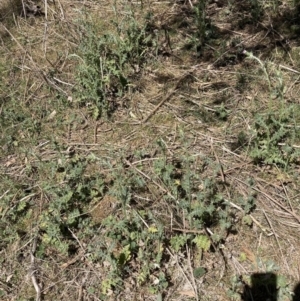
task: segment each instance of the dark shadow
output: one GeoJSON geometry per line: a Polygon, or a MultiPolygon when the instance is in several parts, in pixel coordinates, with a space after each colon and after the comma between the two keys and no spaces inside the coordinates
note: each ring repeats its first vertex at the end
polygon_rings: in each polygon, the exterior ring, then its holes
{"type": "Polygon", "coordinates": [[[300,283],[299,283],[295,286],[294,291],[293,301],[299,301],[300,299],[300,283]]]}
{"type": "MultiPolygon", "coordinates": [[[[277,278],[276,274],[272,273],[256,273],[251,276],[251,285],[245,284],[244,291],[242,295],[242,300],[245,301],[277,301],[278,290],[277,285],[277,278]]],[[[300,283],[298,283],[295,288],[294,291],[293,301],[300,301],[300,283]]]]}
{"type": "Polygon", "coordinates": [[[277,301],[277,279],[276,274],[270,273],[256,273],[251,276],[251,286],[247,285],[245,286],[244,291],[242,296],[242,300],[247,301],[263,301],[267,300],[272,301],[277,301]]]}

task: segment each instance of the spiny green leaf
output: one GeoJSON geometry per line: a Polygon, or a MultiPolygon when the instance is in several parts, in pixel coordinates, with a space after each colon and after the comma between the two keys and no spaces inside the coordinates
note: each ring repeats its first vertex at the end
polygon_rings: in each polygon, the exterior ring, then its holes
{"type": "Polygon", "coordinates": [[[211,243],[209,239],[206,235],[197,235],[192,241],[195,243],[198,248],[203,250],[204,251],[208,251],[211,245],[211,243]]]}

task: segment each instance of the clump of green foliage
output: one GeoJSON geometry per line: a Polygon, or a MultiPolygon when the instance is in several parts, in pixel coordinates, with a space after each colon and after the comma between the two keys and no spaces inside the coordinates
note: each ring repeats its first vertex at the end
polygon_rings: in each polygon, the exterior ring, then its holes
{"type": "Polygon", "coordinates": [[[271,64],[267,64],[251,53],[244,51],[248,58],[258,62],[261,67],[269,88],[270,96],[269,104],[267,110],[261,113],[256,113],[254,117],[254,134],[250,144],[250,155],[253,159],[255,163],[275,164],[282,167],[286,168],[290,165],[288,164],[297,162],[299,155],[299,151],[293,145],[298,142],[300,137],[299,135],[298,126],[300,115],[300,105],[287,103],[285,100],[285,93],[286,89],[281,72],[271,64]]]}
{"type": "Polygon", "coordinates": [[[195,44],[197,53],[201,54],[204,46],[207,41],[215,36],[215,29],[213,25],[211,24],[211,20],[208,16],[206,11],[207,9],[207,0],[198,0],[195,5],[193,13],[194,21],[196,27],[195,34],[195,40],[192,42],[195,44]]]}
{"type": "MultiPolygon", "coordinates": [[[[188,246],[201,252],[210,250],[211,238],[216,247],[224,239],[229,231],[234,228],[234,214],[223,194],[223,188],[216,180],[202,178],[200,170],[195,170],[194,158],[177,158],[170,162],[164,155],[162,158],[153,162],[151,178],[154,183],[160,183],[158,189],[164,191],[156,209],[150,205],[157,200],[149,188],[151,181],[135,170],[122,165],[117,168],[113,174],[113,182],[110,191],[123,205],[119,215],[112,215],[103,221],[102,226],[105,230],[100,241],[96,240],[89,245],[93,260],[109,262],[107,279],[102,283],[102,290],[104,294],[109,290],[118,290],[126,276],[135,274],[139,285],[145,285],[150,279],[157,278],[156,284],[148,285],[148,289],[153,293],[163,292],[169,285],[167,280],[169,271],[165,269],[165,260],[168,256],[170,248],[175,253],[180,252],[188,246]],[[166,205],[178,223],[189,225],[189,229],[200,230],[207,228],[214,229],[215,233],[209,238],[205,235],[174,233],[168,231],[169,223],[165,216],[166,205]],[[150,201],[141,204],[141,200],[147,200],[147,195],[150,201]]],[[[251,212],[255,202],[253,198],[245,199],[237,195],[235,200],[238,205],[245,209],[245,213],[251,212]]],[[[205,162],[217,173],[220,168],[212,162],[205,162]]],[[[200,277],[205,271],[199,267],[194,272],[200,277]]],[[[142,164],[139,169],[145,173],[142,164]]],[[[161,147],[164,153],[163,145],[158,143],[161,147]]],[[[149,165],[146,170],[149,172],[149,165]]]]}
{"type": "Polygon", "coordinates": [[[101,26],[92,20],[86,20],[83,26],[85,31],[80,42],[78,52],[79,63],[77,71],[77,81],[76,92],[78,99],[78,103],[82,106],[90,106],[95,120],[103,115],[110,116],[117,106],[115,99],[124,95],[131,83],[131,77],[142,68],[150,52],[155,52],[156,42],[156,36],[149,26],[151,16],[149,13],[142,25],[136,19],[133,11],[129,11],[127,16],[121,22],[117,21],[112,21],[110,31],[104,34],[101,26]]]}
{"type": "Polygon", "coordinates": [[[264,12],[262,3],[258,0],[250,0],[251,4],[251,11],[250,9],[251,15],[253,22],[258,22],[261,18],[264,12]]]}
{"type": "Polygon", "coordinates": [[[299,120],[299,113],[300,107],[297,105],[291,105],[276,112],[269,112],[265,114],[257,114],[254,121],[255,135],[251,142],[251,148],[250,155],[253,159],[255,163],[275,164],[282,167],[287,168],[290,163],[294,163],[298,160],[300,152],[292,145],[300,139],[297,124],[297,120],[299,120]]]}

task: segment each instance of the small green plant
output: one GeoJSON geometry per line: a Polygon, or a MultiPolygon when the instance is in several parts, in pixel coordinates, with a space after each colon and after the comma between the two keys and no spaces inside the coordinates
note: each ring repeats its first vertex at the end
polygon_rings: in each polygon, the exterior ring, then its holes
{"type": "Polygon", "coordinates": [[[175,252],[179,252],[183,246],[184,247],[190,241],[191,237],[191,235],[181,234],[183,235],[173,235],[170,240],[170,244],[172,248],[175,252]]]}
{"type": "Polygon", "coordinates": [[[207,22],[206,19],[206,0],[198,0],[196,5],[194,9],[195,9],[195,20],[197,28],[197,35],[199,46],[198,44],[199,49],[203,46],[206,39],[207,22]]]}
{"type": "Polygon", "coordinates": [[[264,13],[263,6],[261,5],[259,0],[250,0],[251,4],[251,15],[253,22],[256,22],[260,20],[264,13]]]}
{"type": "MultiPolygon", "coordinates": [[[[185,212],[186,222],[190,225],[191,229],[200,229],[213,226],[218,227],[218,232],[212,238],[218,243],[233,226],[231,212],[230,208],[223,196],[222,187],[217,181],[210,179],[202,179],[200,175],[190,168],[193,161],[191,158],[186,158],[178,160],[176,165],[168,163],[164,160],[155,161],[155,170],[158,176],[168,188],[170,194],[165,196],[167,202],[176,204],[176,210],[185,212]]],[[[184,241],[188,241],[189,237],[174,237],[171,244],[177,249],[181,247],[184,241]]],[[[236,200],[250,212],[254,205],[253,199],[245,200],[244,199],[236,200]]],[[[210,162],[208,164],[217,174],[219,166],[214,166],[214,163],[210,162]]]]}
{"type": "Polygon", "coordinates": [[[121,219],[111,216],[103,221],[102,226],[106,229],[105,234],[101,239],[100,246],[98,241],[95,242],[98,246],[90,244],[89,248],[93,251],[93,260],[98,261],[98,260],[110,262],[108,274],[106,277],[105,289],[116,289],[115,284],[116,279],[120,286],[125,276],[134,273],[137,275],[137,283],[139,286],[144,285],[150,276],[162,273],[161,266],[161,262],[163,257],[164,247],[164,232],[161,224],[157,222],[151,214],[141,211],[137,212],[129,212],[126,216],[121,219]],[[150,222],[148,228],[143,221],[150,222]],[[109,241],[109,246],[105,246],[109,241]]]}
{"type": "Polygon", "coordinates": [[[277,112],[271,112],[264,114],[257,114],[255,117],[255,121],[254,125],[255,129],[255,135],[251,142],[251,148],[250,155],[253,159],[255,163],[275,164],[282,167],[287,168],[290,163],[295,163],[298,159],[299,155],[299,151],[293,147],[294,142],[299,140],[299,136],[295,118],[295,114],[300,108],[297,106],[290,106],[277,112]]]}
{"type": "Polygon", "coordinates": [[[120,23],[116,22],[112,22],[113,27],[111,31],[105,34],[101,33],[95,21],[86,21],[84,25],[85,30],[85,34],[82,39],[79,48],[79,54],[73,56],[79,58],[79,63],[77,77],[77,83],[76,92],[79,104],[83,106],[90,106],[95,120],[103,115],[110,116],[117,105],[116,100],[117,96],[121,98],[130,85],[130,77],[141,68],[147,58],[147,56],[154,44],[155,36],[148,28],[149,18],[141,25],[137,22],[133,14],[129,12],[129,16],[125,20],[120,23]]]}
{"type": "Polygon", "coordinates": [[[89,237],[93,232],[88,216],[85,212],[93,197],[101,193],[103,183],[100,176],[96,178],[83,177],[87,161],[76,158],[71,159],[67,161],[62,158],[61,163],[56,165],[54,162],[45,162],[41,161],[33,166],[27,165],[27,176],[38,183],[43,195],[49,202],[45,201],[40,203],[41,213],[37,215],[37,204],[38,196],[40,192],[24,183],[14,184],[13,180],[6,176],[1,179],[2,183],[6,182],[8,190],[6,194],[0,199],[0,207],[7,208],[5,212],[1,212],[0,216],[3,223],[7,226],[3,232],[0,232],[1,241],[8,242],[16,237],[27,235],[34,228],[40,241],[38,246],[37,255],[41,257],[47,256],[46,250],[50,248],[55,252],[63,256],[67,255],[77,249],[77,245],[71,232],[75,233],[80,237],[89,237]]]}
{"type": "Polygon", "coordinates": [[[215,115],[219,118],[218,119],[222,121],[226,121],[230,113],[230,111],[226,109],[226,108],[223,102],[222,102],[221,106],[217,108],[216,113],[215,111],[215,115]]]}
{"type": "Polygon", "coordinates": [[[86,160],[74,158],[67,162],[61,164],[52,174],[53,179],[49,179],[47,184],[43,182],[42,186],[46,195],[52,200],[47,207],[45,207],[37,222],[39,228],[42,241],[41,248],[51,246],[56,249],[59,253],[68,254],[72,249],[76,249],[76,244],[72,232],[76,233],[80,237],[85,235],[88,236],[92,229],[91,228],[88,217],[84,212],[94,196],[100,194],[102,182],[100,178],[92,178],[84,177],[84,172],[87,164],[86,160]],[[59,179],[63,181],[63,185],[49,185],[48,183],[55,182],[59,179]]]}
{"type": "Polygon", "coordinates": [[[260,64],[268,84],[270,95],[269,107],[265,113],[257,113],[254,118],[254,128],[255,132],[250,144],[250,155],[253,159],[255,163],[275,164],[282,167],[287,168],[290,163],[294,163],[298,160],[299,152],[296,148],[293,147],[293,144],[299,141],[299,136],[297,126],[299,119],[299,111],[300,109],[298,105],[285,104],[284,101],[285,87],[280,70],[272,68],[272,63],[268,68],[268,64],[262,61],[251,53],[244,51],[248,58],[256,61],[260,64]]]}
{"type": "Polygon", "coordinates": [[[197,54],[201,54],[203,48],[205,44],[205,42],[214,36],[215,32],[215,28],[211,25],[211,21],[207,16],[206,12],[207,4],[207,0],[198,0],[194,7],[194,20],[196,28],[195,34],[195,38],[191,41],[191,45],[187,46],[190,47],[193,45],[196,47],[197,54]]]}

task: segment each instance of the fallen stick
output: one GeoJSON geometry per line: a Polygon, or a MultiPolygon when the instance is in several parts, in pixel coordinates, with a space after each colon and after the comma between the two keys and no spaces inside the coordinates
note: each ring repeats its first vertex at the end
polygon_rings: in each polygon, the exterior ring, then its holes
{"type": "Polygon", "coordinates": [[[169,94],[153,109],[148,116],[144,118],[141,122],[142,123],[144,123],[148,121],[158,110],[165,102],[171,98],[171,97],[176,91],[179,87],[179,86],[182,82],[187,76],[191,75],[191,73],[193,72],[189,71],[186,73],[178,79],[175,86],[169,94]]]}

